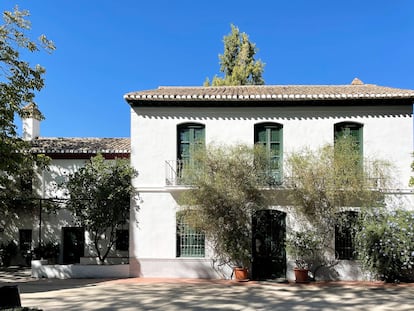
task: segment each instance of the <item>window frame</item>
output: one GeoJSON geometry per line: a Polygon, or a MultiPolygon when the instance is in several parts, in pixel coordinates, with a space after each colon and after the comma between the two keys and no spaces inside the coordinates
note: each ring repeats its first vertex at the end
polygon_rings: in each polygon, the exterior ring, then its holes
{"type": "Polygon", "coordinates": [[[19,229],[19,250],[23,252],[28,252],[32,250],[33,240],[33,230],[31,229],[19,229]]]}
{"type": "Polygon", "coordinates": [[[193,229],[189,224],[184,221],[184,215],[180,212],[176,212],[176,258],[205,258],[206,252],[205,234],[198,230],[193,229]],[[184,243],[187,241],[190,241],[190,243],[184,243]],[[192,244],[191,242],[196,242],[192,244]]]}
{"type": "Polygon", "coordinates": [[[127,229],[116,229],[116,233],[115,248],[117,251],[129,251],[129,230],[127,229]]]}
{"type": "MultiPolygon", "coordinates": [[[[357,131],[358,132],[357,137],[357,144],[359,148],[358,152],[362,158],[363,154],[363,131],[364,125],[361,123],[348,121],[344,121],[344,122],[335,123],[334,126],[334,142],[336,142],[339,138],[341,133],[345,131],[357,131]]],[[[355,137],[352,133],[350,134],[355,137]]]]}
{"type": "Polygon", "coordinates": [[[355,241],[356,230],[355,226],[357,223],[359,213],[356,211],[344,211],[337,214],[342,218],[341,225],[337,222],[335,225],[335,252],[338,260],[356,260],[357,258],[356,248],[355,241]]]}
{"type": "Polygon", "coordinates": [[[254,143],[255,145],[259,144],[265,147],[267,155],[269,158],[269,168],[268,172],[265,172],[267,179],[269,179],[268,184],[271,185],[278,185],[282,183],[283,169],[283,124],[278,123],[274,122],[263,122],[254,124],[254,143]],[[278,155],[272,155],[272,145],[277,145],[278,155]],[[275,169],[272,168],[272,158],[277,160],[277,168],[275,169]],[[260,132],[262,132],[265,131],[265,143],[260,138],[260,132]],[[277,134],[277,138],[275,141],[272,137],[272,133],[274,129],[277,134]],[[277,175],[276,177],[273,175],[277,175]]]}

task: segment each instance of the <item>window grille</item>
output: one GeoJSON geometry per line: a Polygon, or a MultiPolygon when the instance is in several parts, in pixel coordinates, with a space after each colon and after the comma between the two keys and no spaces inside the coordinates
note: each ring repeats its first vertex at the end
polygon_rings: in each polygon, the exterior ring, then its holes
{"type": "Polygon", "coordinates": [[[199,231],[192,228],[189,224],[185,222],[183,217],[177,214],[177,234],[176,238],[177,250],[177,257],[205,257],[205,234],[199,231]]]}
{"type": "Polygon", "coordinates": [[[337,255],[339,260],[351,260],[356,259],[355,244],[355,226],[357,218],[357,212],[348,211],[350,212],[341,213],[342,221],[335,226],[335,251],[337,255]]]}

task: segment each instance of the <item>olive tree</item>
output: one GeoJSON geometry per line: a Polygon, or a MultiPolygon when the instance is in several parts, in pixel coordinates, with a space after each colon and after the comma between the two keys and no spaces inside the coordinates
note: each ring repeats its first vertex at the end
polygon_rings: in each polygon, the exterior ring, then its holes
{"type": "Polygon", "coordinates": [[[319,265],[334,264],[336,254],[329,251],[333,249],[333,239],[336,226],[347,226],[344,211],[352,209],[362,214],[373,209],[380,209],[385,205],[383,191],[392,181],[391,166],[388,162],[377,159],[369,159],[362,156],[353,137],[345,136],[336,140],[334,144],[327,144],[315,150],[307,148],[292,153],[286,158],[286,176],[285,184],[290,193],[289,198],[296,214],[296,230],[292,231],[293,235],[298,232],[303,234],[296,235],[292,242],[303,245],[297,241],[297,236],[303,236],[309,238],[309,234],[314,234],[318,241],[318,248],[312,250],[313,260],[319,261],[319,265]]]}
{"type": "Polygon", "coordinates": [[[190,171],[192,188],[181,196],[180,203],[183,208],[184,214],[188,222],[192,227],[203,231],[211,245],[220,263],[234,266],[249,267],[251,258],[252,245],[251,226],[252,213],[256,210],[263,208],[266,204],[266,198],[261,190],[263,186],[263,171],[266,167],[264,152],[260,147],[252,148],[245,145],[224,146],[216,145],[209,145],[205,150],[197,152],[194,156],[197,168],[190,171]]]}

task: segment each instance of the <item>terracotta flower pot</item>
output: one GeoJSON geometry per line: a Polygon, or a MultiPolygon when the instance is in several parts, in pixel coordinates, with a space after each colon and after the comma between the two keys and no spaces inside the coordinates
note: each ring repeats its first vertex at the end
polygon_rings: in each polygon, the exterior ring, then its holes
{"type": "Polygon", "coordinates": [[[308,276],[309,270],[307,269],[294,268],[294,271],[296,283],[309,283],[309,274],[308,276]]]}
{"type": "Polygon", "coordinates": [[[248,281],[248,272],[247,268],[235,267],[234,270],[235,279],[240,282],[244,281],[248,281]]]}

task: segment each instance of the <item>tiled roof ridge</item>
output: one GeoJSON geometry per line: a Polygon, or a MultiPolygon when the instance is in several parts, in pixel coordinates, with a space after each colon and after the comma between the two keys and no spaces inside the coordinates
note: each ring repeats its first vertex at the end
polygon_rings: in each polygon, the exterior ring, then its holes
{"type": "Polygon", "coordinates": [[[68,137],[50,136],[42,136],[35,139],[36,140],[98,140],[121,139],[131,139],[128,137],[68,137]]]}
{"type": "MultiPolygon", "coordinates": [[[[397,88],[387,87],[383,86],[379,86],[375,84],[320,84],[316,85],[310,84],[284,84],[286,85],[278,84],[273,84],[271,85],[247,85],[227,86],[223,85],[223,86],[169,86],[160,86],[156,89],[160,90],[167,89],[165,90],[172,89],[209,89],[220,88],[224,89],[229,88],[265,88],[263,89],[270,88],[280,88],[287,87],[285,88],[296,87],[312,87],[316,88],[321,87],[348,87],[352,88],[359,87],[379,87],[384,88],[399,89],[397,88]]],[[[145,91],[154,91],[152,90],[142,90],[145,91]]]]}
{"type": "Polygon", "coordinates": [[[32,145],[31,149],[33,152],[46,153],[115,153],[119,154],[122,153],[130,153],[131,148],[130,145],[130,138],[125,137],[119,138],[112,137],[110,138],[88,137],[40,137],[31,141],[32,145]]]}
{"type": "Polygon", "coordinates": [[[377,98],[392,99],[405,98],[414,99],[414,90],[380,86],[372,84],[364,84],[358,79],[354,84],[340,85],[263,85],[225,86],[213,86],[205,87],[201,86],[191,87],[160,87],[156,89],[131,92],[124,95],[124,99],[130,102],[139,101],[196,101],[200,102],[219,101],[304,101],[348,99],[372,99],[377,98]]]}

